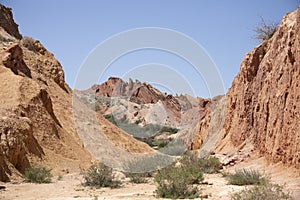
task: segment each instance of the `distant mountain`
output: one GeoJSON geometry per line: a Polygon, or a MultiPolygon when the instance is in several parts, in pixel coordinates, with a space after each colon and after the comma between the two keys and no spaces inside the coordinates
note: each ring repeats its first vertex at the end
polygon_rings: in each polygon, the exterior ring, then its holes
{"type": "Polygon", "coordinates": [[[174,96],[170,94],[163,93],[147,83],[141,83],[139,80],[126,82],[119,78],[115,77],[111,77],[105,82],[99,85],[93,85],[90,89],[83,91],[75,91],[76,96],[89,106],[93,108],[117,126],[137,138],[147,143],[151,146],[157,144],[157,140],[161,142],[169,143],[172,139],[182,140],[186,148],[190,148],[191,142],[190,135],[199,120],[199,113],[203,113],[199,109],[201,98],[197,98],[186,95],[174,96]]]}

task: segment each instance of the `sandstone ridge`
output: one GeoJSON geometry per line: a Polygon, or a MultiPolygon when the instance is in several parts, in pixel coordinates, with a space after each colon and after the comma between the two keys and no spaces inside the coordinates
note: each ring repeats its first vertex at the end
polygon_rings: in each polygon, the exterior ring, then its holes
{"type": "Polygon", "coordinates": [[[44,165],[57,171],[67,168],[71,171],[77,168],[81,165],[83,167],[88,165],[92,159],[89,153],[83,149],[79,138],[76,133],[74,125],[72,121],[72,98],[71,91],[64,80],[64,74],[61,65],[54,57],[40,42],[27,37],[23,38],[19,32],[18,27],[13,20],[11,10],[1,5],[0,10],[1,21],[0,26],[0,78],[1,76],[0,88],[0,181],[7,181],[13,178],[17,178],[24,172],[26,168],[36,164],[40,165],[44,165]]]}
{"type": "Polygon", "coordinates": [[[300,7],[297,11],[286,14],[274,35],[268,40],[263,42],[247,54],[244,58],[241,64],[240,71],[233,81],[232,85],[225,97],[220,100],[227,103],[222,109],[217,109],[221,107],[217,105],[210,114],[205,116],[198,124],[198,132],[193,143],[196,144],[193,149],[199,149],[209,132],[207,127],[214,128],[219,135],[217,145],[214,151],[227,154],[233,150],[238,151],[253,144],[252,150],[256,150],[269,161],[273,163],[280,163],[300,169],[300,72],[300,7]],[[225,114],[221,121],[217,123],[210,119],[213,113],[220,115],[222,111],[225,114]]]}

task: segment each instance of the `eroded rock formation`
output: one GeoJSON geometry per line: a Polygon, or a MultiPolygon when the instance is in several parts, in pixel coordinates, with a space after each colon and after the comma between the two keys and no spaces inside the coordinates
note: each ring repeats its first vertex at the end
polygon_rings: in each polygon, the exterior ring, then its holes
{"type": "Polygon", "coordinates": [[[0,5],[0,34],[1,38],[0,47],[0,134],[0,181],[8,181],[11,177],[15,177],[24,172],[26,168],[35,164],[43,162],[47,167],[59,170],[66,167],[71,168],[87,165],[91,162],[91,156],[87,151],[83,149],[72,120],[72,98],[71,91],[64,80],[64,74],[61,66],[51,53],[48,52],[39,42],[32,39],[22,38],[15,23],[14,23],[10,9],[0,5]],[[64,98],[57,101],[60,97],[64,98]]]}
{"type": "MultiPolygon", "coordinates": [[[[222,110],[225,112],[224,121],[221,128],[217,132],[220,136],[216,151],[226,153],[233,148],[238,150],[243,148],[247,144],[251,143],[263,156],[272,162],[276,163],[281,162],[285,164],[300,168],[300,9],[294,12],[289,13],[284,17],[278,29],[272,37],[255,48],[246,55],[241,64],[240,71],[234,80],[226,96],[226,107],[222,110]]],[[[199,144],[203,143],[203,138],[207,137],[209,126],[213,127],[221,125],[211,120],[211,115],[207,115],[198,123],[198,132],[194,142],[195,144],[199,144]]],[[[196,145],[194,149],[201,148],[196,145]]]]}
{"type": "Polygon", "coordinates": [[[12,13],[10,8],[8,8],[2,5],[0,5],[0,27],[3,27],[5,31],[14,37],[18,39],[21,39],[22,37],[18,30],[18,25],[14,22],[12,13]]]}
{"type": "Polygon", "coordinates": [[[227,112],[225,122],[223,137],[229,137],[234,146],[238,146],[246,141],[251,140],[260,153],[273,162],[280,162],[300,168],[300,50],[300,8],[297,11],[287,14],[283,19],[277,31],[270,40],[265,41],[246,55],[242,62],[239,74],[235,78],[227,95],[227,112]]]}

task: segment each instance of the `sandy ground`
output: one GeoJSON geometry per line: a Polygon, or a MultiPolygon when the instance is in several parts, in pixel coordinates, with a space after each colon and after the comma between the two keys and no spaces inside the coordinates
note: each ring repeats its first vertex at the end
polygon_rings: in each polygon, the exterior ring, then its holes
{"type": "Polygon", "coordinates": [[[44,200],[55,200],[76,199],[85,200],[92,199],[143,199],[147,199],[152,196],[155,189],[155,185],[151,184],[138,184],[124,183],[121,188],[115,189],[104,188],[98,189],[87,187],[81,186],[82,180],[80,174],[68,174],[63,176],[61,180],[57,180],[57,176],[53,178],[53,183],[47,184],[15,183],[17,184],[11,183],[4,184],[6,187],[6,189],[0,192],[0,199],[7,200],[18,199],[31,200],[35,199],[44,200]]]}
{"type": "MultiPolygon", "coordinates": [[[[148,179],[148,183],[142,184],[134,184],[125,180],[121,188],[115,189],[106,188],[96,189],[82,186],[81,184],[82,180],[80,174],[70,174],[63,176],[62,180],[57,180],[57,176],[53,178],[53,183],[47,184],[16,183],[8,183],[4,184],[7,189],[0,191],[0,199],[7,200],[21,199],[24,200],[67,200],[71,199],[88,200],[97,200],[134,199],[157,199],[154,192],[156,187],[152,179],[148,179]]],[[[244,187],[228,185],[226,179],[220,174],[205,175],[205,182],[210,183],[200,186],[203,194],[207,194],[210,199],[229,199],[228,193],[242,189],[244,187]]]]}
{"type": "MultiPolygon", "coordinates": [[[[136,184],[130,183],[128,179],[121,180],[123,183],[121,188],[114,189],[106,188],[102,188],[98,189],[82,186],[82,177],[79,173],[63,174],[62,179],[58,180],[58,177],[53,177],[51,184],[35,184],[20,182],[0,183],[2,185],[6,187],[4,190],[0,190],[0,199],[4,200],[69,200],[73,199],[80,200],[104,200],[128,199],[133,200],[137,199],[146,200],[157,199],[155,196],[155,192],[156,186],[152,178],[148,178],[148,183],[142,184],[136,184]]],[[[272,178],[273,183],[286,184],[286,188],[291,192],[292,192],[295,200],[300,199],[300,176],[299,171],[291,169],[283,168],[279,165],[267,165],[264,159],[260,158],[238,164],[225,170],[231,172],[232,170],[244,168],[257,169],[272,178]]],[[[245,186],[238,186],[228,185],[226,179],[220,174],[205,174],[205,180],[206,184],[199,185],[202,195],[208,195],[208,199],[215,200],[229,200],[231,193],[239,191],[245,188],[245,186]]]]}

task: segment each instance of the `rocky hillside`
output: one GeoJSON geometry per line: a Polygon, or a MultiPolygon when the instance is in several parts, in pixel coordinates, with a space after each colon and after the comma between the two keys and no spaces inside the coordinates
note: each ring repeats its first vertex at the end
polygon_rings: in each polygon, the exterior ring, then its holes
{"type": "Polygon", "coordinates": [[[54,56],[43,47],[40,42],[27,37],[23,38],[18,31],[18,27],[13,20],[11,10],[1,5],[0,6],[0,14],[1,18],[0,29],[0,75],[1,79],[0,86],[0,167],[0,181],[8,181],[11,177],[15,177],[23,173],[26,168],[37,163],[59,170],[66,168],[70,170],[81,165],[85,166],[90,163],[92,158],[88,152],[82,148],[80,140],[76,133],[74,125],[72,122],[72,111],[70,105],[72,105],[72,92],[64,81],[64,73],[60,64],[54,57],[54,56]]]}
{"type": "Polygon", "coordinates": [[[165,93],[162,93],[147,83],[142,83],[137,80],[135,82],[130,79],[128,83],[119,78],[111,77],[105,82],[100,85],[95,85],[88,91],[93,91],[96,95],[108,97],[126,97],[130,98],[130,101],[139,104],[155,104],[161,102],[166,109],[167,112],[171,112],[169,114],[174,117],[174,120],[180,121],[181,115],[181,106],[177,99],[173,96],[165,93]]]}
{"type": "Polygon", "coordinates": [[[300,50],[300,8],[297,11],[287,14],[283,19],[277,31],[270,40],[264,42],[246,55],[241,65],[240,72],[234,80],[232,86],[228,92],[227,99],[227,113],[225,121],[225,128],[224,137],[229,137],[234,146],[240,146],[247,138],[251,138],[254,145],[260,152],[273,162],[282,162],[300,168],[300,50]]]}
{"type": "Polygon", "coordinates": [[[18,30],[18,25],[14,22],[13,17],[11,10],[11,9],[1,5],[0,8],[0,25],[1,29],[3,29],[10,35],[16,38],[17,39],[21,39],[22,37],[18,30]]]}
{"type": "MultiPolygon", "coordinates": [[[[84,147],[87,142],[80,137],[84,136],[78,132],[78,127],[86,128],[79,122],[74,124],[72,105],[72,91],[65,82],[64,75],[61,64],[57,61],[52,53],[48,52],[46,48],[38,41],[28,37],[22,37],[18,30],[18,27],[13,20],[11,10],[0,4],[0,99],[0,181],[7,181],[11,178],[16,178],[21,175],[28,166],[40,165],[52,168],[54,172],[69,171],[77,170],[81,167],[85,167],[89,166],[94,158],[84,147]]],[[[96,134],[100,134],[107,133],[109,138],[113,138],[116,146],[120,147],[129,152],[136,152],[140,153],[152,151],[146,144],[139,142],[114,126],[111,129],[111,124],[100,116],[96,122],[98,126],[105,125],[104,132],[100,129],[96,134]],[[116,135],[120,135],[117,139],[116,135]]],[[[79,108],[86,108],[84,104],[79,104],[79,108]]],[[[86,130],[88,134],[90,130],[86,130]]],[[[101,146],[100,142],[97,146],[101,146]]]]}
{"type": "Polygon", "coordinates": [[[191,135],[199,120],[199,113],[202,118],[205,114],[204,109],[204,99],[192,97],[188,95],[173,95],[161,92],[147,83],[141,83],[139,80],[126,82],[119,78],[112,77],[100,85],[93,85],[90,89],[83,91],[75,91],[75,96],[87,105],[119,127],[136,138],[148,144],[154,148],[162,148],[170,146],[174,143],[180,143],[177,149],[180,149],[191,146],[191,135]],[[182,146],[184,142],[185,147],[182,146]]]}
{"type": "MultiPolygon", "coordinates": [[[[269,160],[274,163],[281,162],[285,164],[300,168],[300,50],[300,9],[294,12],[289,13],[284,17],[278,29],[270,40],[265,41],[247,54],[242,61],[239,73],[235,78],[226,96],[226,105],[221,109],[214,109],[212,113],[215,114],[221,111],[225,113],[225,116],[221,122],[210,121],[211,114],[207,116],[199,122],[198,137],[195,138],[195,144],[201,144],[202,138],[207,136],[208,132],[202,128],[208,126],[216,128],[218,134],[219,134],[217,150],[219,152],[227,153],[233,148],[240,150],[244,148],[246,144],[253,144],[254,149],[269,160]]],[[[200,148],[198,145],[194,149],[200,148]]],[[[219,104],[216,108],[220,108],[219,104]]]]}

